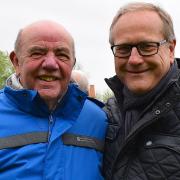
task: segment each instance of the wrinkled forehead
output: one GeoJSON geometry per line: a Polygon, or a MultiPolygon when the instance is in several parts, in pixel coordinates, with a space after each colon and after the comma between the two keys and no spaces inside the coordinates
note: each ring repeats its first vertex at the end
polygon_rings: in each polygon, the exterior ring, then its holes
{"type": "Polygon", "coordinates": [[[41,42],[58,43],[63,43],[67,45],[71,48],[73,48],[73,39],[72,37],[62,26],[54,24],[48,23],[44,24],[36,24],[29,26],[22,30],[21,37],[21,45],[29,43],[33,43],[43,41],[41,42]]]}

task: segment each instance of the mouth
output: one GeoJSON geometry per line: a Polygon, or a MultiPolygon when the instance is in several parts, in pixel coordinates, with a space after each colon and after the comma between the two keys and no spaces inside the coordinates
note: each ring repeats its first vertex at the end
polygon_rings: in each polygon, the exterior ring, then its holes
{"type": "Polygon", "coordinates": [[[39,79],[44,81],[49,82],[57,80],[57,78],[53,76],[39,76],[39,79]]]}
{"type": "Polygon", "coordinates": [[[126,72],[130,73],[135,74],[140,74],[148,71],[147,68],[146,70],[142,70],[134,71],[129,70],[126,72]]]}

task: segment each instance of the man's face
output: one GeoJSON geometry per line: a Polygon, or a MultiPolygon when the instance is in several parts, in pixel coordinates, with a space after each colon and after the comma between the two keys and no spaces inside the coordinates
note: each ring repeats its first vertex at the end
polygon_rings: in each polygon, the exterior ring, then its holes
{"type": "MultiPolygon", "coordinates": [[[[138,94],[143,94],[149,91],[154,88],[168,71],[170,67],[174,60],[174,52],[175,42],[170,43],[166,43],[159,47],[158,53],[154,55],[145,57],[140,55],[135,47],[132,48],[131,55],[125,58],[121,58],[115,57],[115,66],[116,74],[127,87],[131,92],[138,94]]],[[[120,44],[136,44],[142,42],[159,42],[164,39],[162,29],[163,25],[161,20],[159,16],[155,12],[151,11],[140,11],[136,12],[130,12],[125,14],[121,17],[119,19],[115,25],[113,29],[113,37],[115,45],[120,44]]]]}
{"type": "Polygon", "coordinates": [[[24,88],[37,90],[40,95],[47,103],[56,102],[59,97],[65,93],[70,80],[71,73],[74,63],[74,59],[72,43],[72,39],[64,32],[60,32],[58,28],[50,27],[42,27],[38,29],[33,31],[33,28],[29,30],[29,29],[24,32],[22,39],[20,51],[14,57],[18,63],[17,62],[15,66],[16,70],[16,73],[20,75],[20,80],[24,88]]]}

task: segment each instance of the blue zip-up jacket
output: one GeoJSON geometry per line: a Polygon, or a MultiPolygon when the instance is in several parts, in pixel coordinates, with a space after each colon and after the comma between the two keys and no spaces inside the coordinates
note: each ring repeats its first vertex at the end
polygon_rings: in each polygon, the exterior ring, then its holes
{"type": "Polygon", "coordinates": [[[81,91],[74,85],[70,85],[67,92],[54,111],[50,112],[47,106],[35,90],[15,90],[9,87],[6,87],[0,91],[0,180],[82,180],[104,180],[101,174],[102,162],[102,158],[103,142],[105,137],[107,122],[106,116],[99,106],[87,98],[86,94],[81,91]]]}

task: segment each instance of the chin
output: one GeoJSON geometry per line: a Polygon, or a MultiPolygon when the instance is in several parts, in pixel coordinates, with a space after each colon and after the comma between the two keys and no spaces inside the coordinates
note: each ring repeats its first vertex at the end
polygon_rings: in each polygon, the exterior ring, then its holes
{"type": "Polygon", "coordinates": [[[43,91],[38,91],[39,94],[41,98],[45,100],[49,100],[58,99],[59,95],[59,93],[55,93],[54,91],[46,90],[45,92],[43,91]]]}
{"type": "Polygon", "coordinates": [[[141,88],[137,89],[131,91],[134,93],[140,95],[144,94],[150,91],[149,89],[144,89],[141,88]]]}
{"type": "Polygon", "coordinates": [[[140,87],[135,87],[135,84],[134,86],[130,85],[132,86],[128,86],[128,89],[135,94],[144,94],[150,91],[152,89],[147,88],[149,87],[139,86],[140,87]]]}

